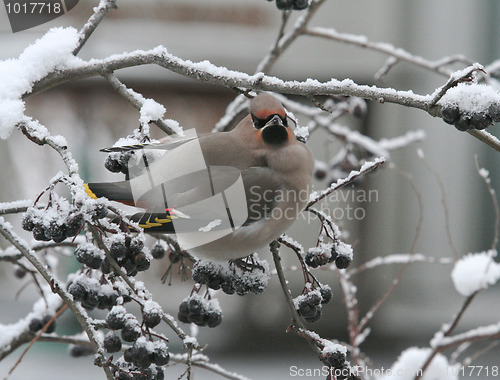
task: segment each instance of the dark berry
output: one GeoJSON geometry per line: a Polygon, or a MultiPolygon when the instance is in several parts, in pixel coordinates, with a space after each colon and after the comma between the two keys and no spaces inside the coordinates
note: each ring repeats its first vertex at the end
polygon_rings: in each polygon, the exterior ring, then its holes
{"type": "Polygon", "coordinates": [[[129,342],[134,342],[138,339],[141,334],[141,330],[140,327],[136,321],[132,319],[128,319],[125,324],[121,331],[121,336],[124,341],[129,342]]]}
{"type": "Polygon", "coordinates": [[[29,330],[34,333],[35,333],[42,329],[44,325],[43,324],[41,319],[37,318],[34,318],[30,321],[29,326],[29,330]]]}
{"type": "Polygon", "coordinates": [[[127,258],[120,263],[120,264],[125,270],[128,276],[133,276],[137,275],[138,272],[136,264],[134,260],[128,257],[127,258]]]}
{"type": "Polygon", "coordinates": [[[309,0],[294,0],[293,9],[296,10],[302,10],[307,8],[309,4],[309,0]]]}
{"type": "Polygon", "coordinates": [[[466,131],[470,129],[472,125],[471,124],[471,119],[469,116],[461,115],[461,117],[456,121],[454,125],[460,131],[466,131]]]}
{"type": "Polygon", "coordinates": [[[81,303],[82,307],[88,310],[92,310],[96,308],[98,306],[99,302],[99,297],[98,299],[99,294],[97,290],[93,289],[87,289],[86,295],[84,301],[83,299],[81,303]]]}
{"type": "Polygon", "coordinates": [[[344,366],[346,358],[344,353],[343,355],[343,353],[339,351],[337,351],[330,353],[326,354],[326,358],[329,365],[330,365],[334,368],[341,368],[344,366]]]}
{"type": "Polygon", "coordinates": [[[45,230],[45,235],[46,233],[47,238],[51,239],[55,242],[62,242],[66,237],[66,228],[62,225],[57,224],[59,223],[52,221],[49,225],[45,230]]]}
{"type": "Polygon", "coordinates": [[[134,347],[128,347],[124,352],[123,357],[125,361],[129,363],[133,362],[134,357],[135,355],[135,351],[134,347]]]}
{"type": "Polygon", "coordinates": [[[102,251],[98,250],[97,248],[90,245],[86,245],[79,248],[76,253],[76,257],[77,261],[88,266],[90,268],[95,269],[99,269],[101,265],[103,260],[103,256],[102,251]]]}
{"type": "Polygon", "coordinates": [[[153,353],[152,354],[152,360],[156,365],[161,366],[165,365],[169,363],[170,356],[166,345],[162,345],[157,347],[156,347],[153,353]]]}
{"type": "Polygon", "coordinates": [[[323,303],[325,304],[331,301],[333,295],[332,292],[331,288],[327,285],[320,287],[321,299],[322,297],[321,303],[323,303]]]}
{"type": "Polygon", "coordinates": [[[215,310],[214,310],[207,312],[207,318],[206,322],[208,327],[213,328],[219,325],[222,321],[222,316],[220,312],[215,310]]]}
{"type": "Polygon", "coordinates": [[[458,107],[459,106],[443,106],[441,111],[443,120],[444,121],[448,124],[454,124],[459,119],[460,115],[460,111],[458,107]]]}
{"type": "Polygon", "coordinates": [[[305,263],[309,266],[313,268],[316,268],[323,265],[327,264],[329,259],[325,254],[315,248],[313,248],[308,250],[305,257],[305,263]]]}
{"type": "Polygon", "coordinates": [[[305,320],[308,322],[315,322],[319,320],[321,318],[322,310],[321,308],[316,308],[315,313],[314,315],[308,316],[304,316],[304,320],[305,320]]]}
{"type": "Polygon", "coordinates": [[[107,216],[108,211],[106,206],[104,204],[100,203],[96,203],[93,208],[89,212],[90,215],[93,220],[97,220],[102,219],[107,216]]]}
{"type": "Polygon", "coordinates": [[[162,259],[165,255],[166,252],[165,249],[163,245],[159,243],[156,243],[151,249],[151,254],[154,259],[162,259]]]}
{"type": "Polygon", "coordinates": [[[160,314],[156,312],[146,312],[148,313],[143,313],[143,321],[147,328],[153,328],[158,325],[161,321],[161,314],[160,314]]]}
{"type": "Polygon", "coordinates": [[[335,264],[338,269],[344,269],[348,268],[352,261],[352,260],[350,257],[346,256],[338,256],[335,260],[335,264]]]}
{"type": "Polygon", "coordinates": [[[488,114],[482,113],[475,113],[471,118],[471,125],[476,129],[481,130],[485,129],[491,125],[492,123],[492,119],[488,114]]]}
{"type": "Polygon", "coordinates": [[[109,250],[114,259],[119,259],[125,257],[126,253],[126,247],[124,242],[122,241],[115,241],[110,245],[109,250]]]}
{"type": "Polygon", "coordinates": [[[105,320],[108,327],[113,330],[118,330],[123,328],[127,319],[125,310],[121,306],[119,307],[113,307],[112,309],[107,315],[105,320]]]}
{"type": "Polygon", "coordinates": [[[75,236],[81,229],[83,225],[84,221],[83,215],[81,214],[73,214],[68,217],[66,224],[66,235],[69,237],[75,236]]]}
{"type": "Polygon", "coordinates": [[[25,268],[18,266],[17,265],[14,271],[14,276],[19,279],[20,279],[24,278],[27,272],[27,270],[25,268]]]}
{"type": "Polygon", "coordinates": [[[332,246],[330,253],[330,258],[328,259],[328,263],[330,263],[334,262],[338,255],[338,254],[336,250],[335,246],[332,246]]]}
{"type": "Polygon", "coordinates": [[[134,237],[130,242],[129,249],[132,254],[138,254],[142,253],[142,249],[144,248],[144,241],[138,237],[134,237]]]}
{"type": "Polygon", "coordinates": [[[109,274],[111,271],[111,266],[110,262],[106,257],[102,262],[100,268],[103,274],[109,274]]]}
{"type": "Polygon", "coordinates": [[[152,361],[151,354],[145,345],[136,345],[135,351],[135,355],[133,357],[133,364],[141,368],[148,368],[152,363],[152,361]]]}
{"type": "Polygon", "coordinates": [[[69,352],[71,356],[76,358],[79,357],[88,356],[94,354],[94,349],[88,346],[78,345],[73,345],[71,346],[70,347],[69,352]]]}
{"type": "Polygon", "coordinates": [[[74,281],[69,285],[68,290],[68,291],[73,297],[76,301],[82,301],[86,298],[87,294],[87,289],[85,285],[80,282],[76,281],[74,281]]]}
{"type": "Polygon", "coordinates": [[[48,241],[51,239],[47,237],[44,226],[41,224],[36,224],[33,228],[32,230],[34,239],[40,241],[48,241]]]}
{"type": "Polygon", "coordinates": [[[134,256],[134,260],[136,267],[137,271],[144,271],[150,268],[150,261],[149,259],[144,252],[142,252],[134,256]]]}
{"type": "Polygon", "coordinates": [[[22,219],[22,228],[27,231],[32,231],[35,225],[34,219],[33,215],[29,213],[25,213],[22,219]]]}
{"type": "Polygon", "coordinates": [[[283,10],[290,10],[294,4],[294,0],[276,0],[276,5],[278,9],[283,10]]]}
{"type": "Polygon", "coordinates": [[[107,333],[104,339],[103,344],[104,347],[108,353],[113,353],[118,352],[121,350],[122,344],[120,339],[114,332],[111,332],[107,333]]]}
{"type": "Polygon", "coordinates": [[[116,173],[118,173],[122,171],[122,166],[119,161],[119,160],[114,157],[114,155],[108,155],[104,163],[105,168],[111,172],[116,173]]]}

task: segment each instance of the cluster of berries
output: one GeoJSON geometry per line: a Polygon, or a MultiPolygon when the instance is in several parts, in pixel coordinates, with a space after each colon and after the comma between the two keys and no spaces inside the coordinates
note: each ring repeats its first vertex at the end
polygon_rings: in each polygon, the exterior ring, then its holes
{"type": "Polygon", "coordinates": [[[67,287],[68,292],[73,296],[74,300],[81,303],[82,307],[88,310],[92,310],[96,308],[103,310],[110,309],[117,304],[118,298],[121,297],[125,301],[131,301],[129,294],[121,294],[109,284],[101,284],[97,278],[90,277],[83,274],[81,274],[71,277],[67,287]]]}
{"type": "Polygon", "coordinates": [[[332,243],[324,244],[326,243],[321,243],[316,247],[309,248],[305,256],[305,263],[312,268],[316,268],[334,262],[338,269],[345,269],[352,263],[352,250],[345,243],[337,242],[336,244],[332,243]],[[345,248],[348,247],[348,249],[338,249],[341,248],[345,248]],[[342,254],[338,252],[342,252],[342,254]]]}
{"type": "Polygon", "coordinates": [[[244,295],[249,293],[258,294],[262,293],[267,286],[269,278],[269,270],[267,262],[258,260],[254,255],[251,260],[250,269],[244,269],[240,267],[233,262],[229,262],[225,264],[215,263],[205,260],[198,260],[193,267],[192,272],[192,276],[194,281],[199,284],[206,285],[210,288],[215,290],[222,289],[223,292],[230,295],[235,293],[239,295],[244,295]]]}
{"type": "MultiPolygon", "coordinates": [[[[306,9],[309,5],[309,0],[276,0],[276,7],[281,10],[301,10],[306,9]]],[[[267,0],[270,1],[275,1],[273,0],[267,0]]]]}
{"type": "Polygon", "coordinates": [[[361,380],[361,378],[353,373],[353,372],[346,361],[346,354],[338,349],[337,351],[329,352],[324,353],[323,356],[326,360],[328,364],[334,370],[331,372],[336,380],[361,380]]]}
{"type": "MultiPolygon", "coordinates": [[[[138,272],[147,270],[150,266],[150,260],[149,256],[144,249],[144,238],[140,235],[133,237],[123,234],[115,234],[108,242],[108,248],[111,255],[117,262],[120,266],[124,268],[128,276],[135,276],[138,272]]],[[[103,271],[105,273],[109,273],[109,263],[105,259],[103,271]]]]}
{"type": "Polygon", "coordinates": [[[141,337],[129,348],[126,349],[123,356],[126,362],[131,363],[135,366],[146,370],[152,364],[159,366],[163,366],[169,363],[170,357],[166,343],[163,341],[147,341],[145,337],[141,337]]]}
{"type": "Polygon", "coordinates": [[[183,300],[179,307],[178,318],[182,323],[194,323],[199,326],[207,326],[211,328],[218,326],[222,321],[222,312],[216,299],[207,300],[202,298],[199,295],[195,294],[183,300]]]}
{"type": "Polygon", "coordinates": [[[492,103],[486,112],[479,112],[473,113],[461,112],[460,108],[456,105],[451,105],[447,104],[442,107],[442,118],[446,123],[454,125],[459,131],[466,131],[472,129],[482,130],[488,127],[494,122],[500,122],[500,104],[492,103]]]}
{"type": "Polygon", "coordinates": [[[48,241],[52,240],[57,243],[59,243],[69,237],[73,237],[79,232],[82,227],[84,222],[84,218],[82,214],[77,212],[72,212],[68,209],[59,211],[53,210],[51,206],[49,209],[30,208],[24,215],[22,221],[22,226],[24,230],[32,232],[35,240],[44,241],[48,241]]]}
{"type": "Polygon", "coordinates": [[[294,300],[295,307],[299,314],[308,322],[315,322],[319,320],[321,316],[322,310],[322,305],[327,303],[331,301],[332,297],[332,293],[331,288],[327,285],[323,285],[319,288],[297,297],[294,300]]]}
{"type": "Polygon", "coordinates": [[[165,378],[164,372],[162,367],[152,365],[147,368],[136,367],[133,363],[126,362],[122,357],[116,362],[113,375],[115,380],[164,380],[165,378]]]}

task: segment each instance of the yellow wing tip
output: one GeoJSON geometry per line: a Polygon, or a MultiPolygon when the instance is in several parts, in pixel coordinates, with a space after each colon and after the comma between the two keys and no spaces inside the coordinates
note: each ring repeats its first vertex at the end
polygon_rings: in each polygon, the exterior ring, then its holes
{"type": "Polygon", "coordinates": [[[84,185],[84,189],[86,193],[89,197],[93,199],[97,199],[98,198],[92,191],[89,187],[88,184],[85,183],[84,185]]]}

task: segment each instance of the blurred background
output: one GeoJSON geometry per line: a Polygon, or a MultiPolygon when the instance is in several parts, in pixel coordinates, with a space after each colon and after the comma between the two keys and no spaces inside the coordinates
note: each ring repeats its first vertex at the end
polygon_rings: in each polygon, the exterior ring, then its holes
{"type": "MultiPolygon", "coordinates": [[[[347,116],[337,121],[376,139],[396,137],[412,130],[425,130],[426,140],[392,153],[391,160],[398,169],[386,165],[347,191],[374,190],[371,200],[339,202],[336,210],[361,209],[363,217],[337,220],[354,249],[354,267],[375,257],[410,251],[421,212],[424,219],[415,252],[439,258],[454,258],[453,249],[447,237],[444,198],[449,215],[451,239],[458,255],[489,250],[494,233],[494,210],[485,185],[475,170],[474,154],[490,173],[493,187],[500,190],[499,155],[474,138],[421,111],[400,106],[369,102],[366,115],[360,119],[347,116]],[[428,168],[418,156],[417,148],[423,151],[428,168]],[[423,208],[418,207],[418,196],[423,200],[423,208]],[[438,181],[444,185],[444,196],[438,181]],[[411,175],[412,183],[403,173],[411,175]]],[[[164,45],[174,55],[195,61],[208,60],[212,63],[251,74],[277,37],[282,14],[273,3],[263,0],[118,0],[118,8],[109,14],[78,55],[84,59],[107,57],[112,54],[164,45]]],[[[472,61],[487,64],[500,57],[500,2],[493,0],[455,0],[404,2],[389,0],[327,0],[310,25],[334,28],[340,32],[364,35],[370,40],[385,42],[431,60],[461,53],[472,61]]],[[[264,295],[218,296],[225,316],[221,327],[201,330],[198,336],[210,359],[228,369],[252,378],[291,378],[289,367],[316,368],[322,366],[304,340],[284,331],[291,320],[276,277],[272,277],[264,295]]],[[[80,165],[80,172],[85,181],[115,180],[120,177],[103,169],[105,155],[97,150],[109,146],[138,126],[138,112],[114,92],[103,78],[94,78],[73,82],[27,99],[25,113],[39,120],[54,134],[63,134],[80,165]]],[[[401,284],[372,319],[371,333],[361,349],[375,362],[374,369],[390,365],[405,347],[427,345],[435,332],[458,311],[464,299],[454,290],[450,277],[451,265],[417,263],[410,266],[401,284]]],[[[401,62],[379,83],[373,77],[388,58],[382,54],[345,44],[305,36],[298,39],[278,60],[269,74],[289,80],[349,78],[360,84],[374,84],[427,95],[446,82],[447,77],[401,62]]],[[[129,87],[165,105],[167,118],[177,120],[184,128],[210,132],[236,94],[232,90],[191,80],[157,67],[145,66],[117,71],[116,75],[129,87]]],[[[57,172],[65,168],[51,149],[31,144],[18,130],[8,140],[0,142],[0,202],[35,198],[57,172]]],[[[68,358],[64,345],[37,343],[9,379],[101,378],[101,371],[92,366],[92,360],[68,358]]],[[[80,30],[98,2],[84,0],[65,16],[38,27],[12,34],[5,11],[0,10],[0,59],[14,58],[52,26],[73,26],[80,30]]],[[[14,279],[12,264],[0,262],[0,324],[12,323],[29,312],[38,293],[32,284],[18,294],[28,280],[14,279]]],[[[345,309],[335,273],[317,270],[320,280],[332,286],[334,301],[324,307],[322,320],[310,326],[324,338],[347,340],[345,309]]],[[[165,310],[176,315],[179,302],[189,294],[192,284],[175,277],[171,287],[159,281],[169,262],[159,261],[141,278],[165,310]]],[[[402,267],[394,265],[367,271],[353,279],[357,287],[362,316],[384,292],[402,267]]],[[[456,332],[499,321],[498,285],[477,296],[456,332]]],[[[320,130],[309,142],[318,160],[329,161],[342,145],[320,130]]],[[[289,234],[309,248],[316,243],[319,222],[298,221],[289,234]]],[[[77,323],[67,312],[59,323],[60,333],[77,333],[77,323]]],[[[291,271],[286,274],[295,297],[302,291],[302,274],[291,271]]],[[[22,352],[18,350],[0,363],[0,376],[4,376],[22,352]]],[[[478,359],[477,364],[494,365],[500,350],[496,348],[478,359]]],[[[60,273],[72,271],[78,266],[72,258],[61,258],[60,273]]],[[[298,264],[293,252],[282,248],[286,268],[298,264]]],[[[180,342],[166,329],[172,351],[180,352],[180,342]]],[[[206,371],[194,371],[197,379],[217,378],[206,371]]],[[[177,378],[184,369],[175,365],[169,372],[177,378]]],[[[315,189],[325,188],[329,183],[317,179],[315,189]]],[[[7,217],[19,229],[20,217],[7,217]]],[[[309,121],[298,114],[301,126],[309,121]]],[[[497,125],[489,132],[500,136],[497,125]]],[[[260,256],[272,262],[268,252],[260,256]]],[[[477,343],[470,352],[485,346],[477,343]]],[[[152,127],[157,138],[162,133],[152,127]]]]}

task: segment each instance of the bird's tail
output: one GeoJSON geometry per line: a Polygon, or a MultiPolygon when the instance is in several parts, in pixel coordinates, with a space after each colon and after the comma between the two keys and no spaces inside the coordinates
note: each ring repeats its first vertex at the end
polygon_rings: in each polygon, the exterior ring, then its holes
{"type": "MultiPolygon", "coordinates": [[[[132,206],[142,207],[141,205],[136,203],[134,200],[130,186],[129,181],[124,181],[120,182],[100,183],[92,183],[84,184],[85,191],[90,198],[95,199],[102,197],[125,204],[132,206]]],[[[177,218],[177,216],[172,214],[167,207],[164,211],[156,212],[149,211],[136,213],[128,218],[133,222],[135,222],[148,233],[175,233],[172,220],[177,218]]]]}

